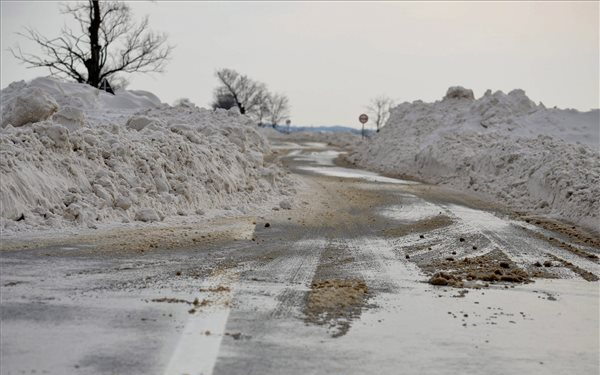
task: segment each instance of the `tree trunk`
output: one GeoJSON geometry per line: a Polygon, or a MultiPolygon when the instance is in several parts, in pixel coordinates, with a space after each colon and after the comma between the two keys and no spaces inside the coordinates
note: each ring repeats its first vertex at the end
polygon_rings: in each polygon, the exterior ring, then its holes
{"type": "Polygon", "coordinates": [[[88,75],[87,83],[95,87],[98,87],[100,83],[100,55],[101,47],[99,43],[99,32],[101,20],[100,11],[99,0],[94,0],[90,1],[92,9],[90,24],[88,29],[90,41],[90,47],[91,57],[84,62],[87,69],[88,75]]]}

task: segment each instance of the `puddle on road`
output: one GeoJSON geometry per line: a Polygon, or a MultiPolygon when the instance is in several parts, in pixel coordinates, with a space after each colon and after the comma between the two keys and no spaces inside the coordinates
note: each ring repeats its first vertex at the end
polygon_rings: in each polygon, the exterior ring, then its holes
{"type": "Polygon", "coordinates": [[[418,184],[417,182],[398,179],[386,177],[372,172],[362,170],[339,167],[313,167],[308,166],[304,167],[298,167],[298,169],[327,176],[345,178],[360,179],[372,182],[376,182],[408,185],[411,184],[418,184]]]}
{"type": "Polygon", "coordinates": [[[324,151],[320,152],[315,151],[308,153],[303,153],[299,150],[292,150],[287,156],[293,156],[293,159],[297,161],[304,161],[316,164],[322,166],[335,166],[334,160],[339,156],[342,152],[331,150],[324,151]]]}
{"type": "Polygon", "coordinates": [[[399,184],[418,184],[417,182],[398,179],[386,177],[370,171],[340,167],[335,167],[334,161],[342,152],[330,150],[306,152],[301,149],[311,148],[306,146],[312,145],[321,145],[326,148],[327,144],[311,143],[303,143],[302,146],[292,147],[292,151],[288,154],[292,159],[310,163],[315,165],[307,166],[300,166],[296,169],[327,176],[354,179],[360,179],[372,182],[399,184]]]}

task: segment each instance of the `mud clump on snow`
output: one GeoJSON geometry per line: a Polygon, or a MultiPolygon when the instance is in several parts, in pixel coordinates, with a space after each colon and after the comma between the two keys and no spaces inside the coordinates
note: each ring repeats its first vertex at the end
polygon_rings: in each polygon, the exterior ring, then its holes
{"type": "Polygon", "coordinates": [[[308,300],[308,311],[314,314],[327,313],[337,314],[342,312],[347,309],[361,304],[368,291],[368,287],[363,280],[353,279],[348,280],[333,279],[316,282],[311,285],[311,291],[308,300]]]}
{"type": "Polygon", "coordinates": [[[501,282],[512,283],[527,283],[532,282],[531,277],[540,276],[536,273],[532,274],[523,269],[519,268],[506,257],[502,252],[496,250],[484,255],[470,258],[465,258],[457,260],[434,260],[425,264],[418,265],[427,272],[433,274],[428,282],[433,285],[450,286],[459,288],[466,287],[479,287],[483,284],[476,282],[481,280],[484,284],[501,282]]]}
{"type": "Polygon", "coordinates": [[[318,324],[324,324],[329,323],[331,327],[336,326],[337,329],[333,336],[336,337],[345,334],[349,328],[351,318],[359,313],[367,297],[368,292],[368,288],[365,282],[359,279],[329,279],[313,282],[307,300],[306,313],[308,321],[318,324]]]}
{"type": "Polygon", "coordinates": [[[462,280],[451,274],[443,272],[438,272],[429,279],[429,283],[433,285],[442,286],[451,285],[449,286],[462,287],[463,285],[462,280]]]}

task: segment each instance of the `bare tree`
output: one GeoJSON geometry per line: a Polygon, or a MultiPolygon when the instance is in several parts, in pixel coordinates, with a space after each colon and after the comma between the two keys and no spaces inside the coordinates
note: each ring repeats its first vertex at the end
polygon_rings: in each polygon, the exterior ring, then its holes
{"type": "Polygon", "coordinates": [[[267,100],[269,111],[269,119],[274,129],[279,123],[283,121],[289,117],[289,101],[286,95],[280,94],[269,95],[267,100]]]}
{"type": "Polygon", "coordinates": [[[232,108],[238,106],[232,94],[230,94],[226,89],[221,88],[215,90],[214,96],[214,100],[211,105],[213,109],[221,108],[228,110],[232,108]]]}
{"type": "Polygon", "coordinates": [[[270,94],[267,94],[256,112],[256,117],[259,126],[263,126],[264,125],[263,120],[269,116],[270,112],[269,102],[270,100],[270,94]]]}
{"type": "Polygon", "coordinates": [[[377,132],[379,132],[380,128],[384,126],[390,115],[390,110],[393,105],[393,100],[385,95],[381,95],[371,100],[370,106],[367,106],[367,109],[370,113],[372,119],[376,126],[377,132]]]}
{"type": "Polygon", "coordinates": [[[66,26],[63,27],[59,36],[55,38],[48,38],[32,28],[27,28],[20,35],[36,43],[41,49],[41,54],[24,53],[19,47],[10,50],[13,55],[31,68],[44,67],[48,68],[51,74],[63,76],[98,87],[101,82],[119,73],[140,73],[163,72],[174,47],[166,43],[166,35],[150,31],[147,15],[138,23],[132,20],[130,7],[125,2],[89,0],[84,3],[69,3],[62,6],[61,12],[72,16],[79,22],[79,30],[74,30],[66,26]]]}
{"type": "Polygon", "coordinates": [[[267,96],[267,90],[264,84],[253,80],[246,76],[240,74],[234,70],[230,69],[221,69],[216,72],[216,75],[219,80],[221,85],[215,89],[215,98],[226,93],[231,96],[236,105],[239,109],[241,114],[254,115],[260,112],[261,106],[264,102],[267,96]]]}

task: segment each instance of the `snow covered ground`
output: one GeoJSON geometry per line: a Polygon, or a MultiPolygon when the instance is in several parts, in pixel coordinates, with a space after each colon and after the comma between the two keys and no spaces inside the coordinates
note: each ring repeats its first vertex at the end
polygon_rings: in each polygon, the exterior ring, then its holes
{"type": "Polygon", "coordinates": [[[83,84],[69,83],[51,78],[37,78],[30,82],[14,82],[1,91],[2,126],[0,130],[0,226],[4,234],[35,230],[73,227],[94,228],[98,225],[135,222],[158,222],[173,216],[209,216],[215,213],[246,213],[259,207],[273,207],[281,202],[287,207],[294,193],[293,180],[278,166],[264,159],[271,152],[268,142],[245,117],[234,111],[214,111],[198,108],[186,102],[174,107],[163,103],[153,94],[141,91],[121,91],[115,96],[83,84]]]}
{"type": "Polygon", "coordinates": [[[481,98],[475,100],[472,91],[459,87],[451,87],[442,101],[427,103],[420,101],[402,103],[392,109],[390,118],[385,127],[369,141],[359,144],[348,158],[359,165],[385,173],[404,175],[428,182],[475,192],[519,210],[567,220],[597,231],[599,226],[600,198],[599,109],[587,112],[546,108],[542,103],[536,104],[528,98],[522,90],[514,90],[508,93],[487,91],[481,98]]]}

